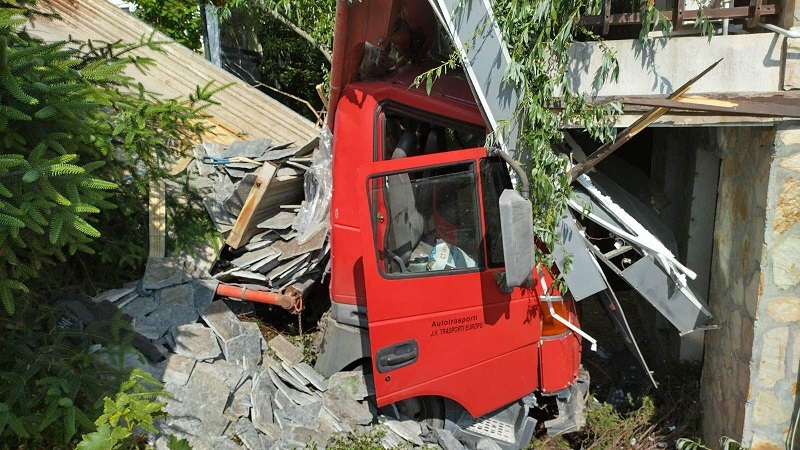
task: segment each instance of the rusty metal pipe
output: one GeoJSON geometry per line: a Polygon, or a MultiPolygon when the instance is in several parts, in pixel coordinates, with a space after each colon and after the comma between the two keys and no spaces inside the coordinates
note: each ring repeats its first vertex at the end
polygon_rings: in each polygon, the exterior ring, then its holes
{"type": "Polygon", "coordinates": [[[276,305],[288,310],[293,311],[297,310],[297,303],[294,297],[275,292],[261,290],[249,289],[243,286],[231,285],[221,283],[217,286],[216,295],[261,303],[276,305]]]}

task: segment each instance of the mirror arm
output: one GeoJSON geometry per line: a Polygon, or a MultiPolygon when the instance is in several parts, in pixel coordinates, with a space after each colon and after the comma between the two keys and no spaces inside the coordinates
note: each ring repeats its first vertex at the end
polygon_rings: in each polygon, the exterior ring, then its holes
{"type": "Polygon", "coordinates": [[[522,184],[520,193],[523,198],[527,200],[530,198],[530,190],[528,177],[518,163],[507,153],[498,148],[493,148],[489,150],[489,154],[497,156],[507,163],[516,173],[519,179],[522,184]]]}

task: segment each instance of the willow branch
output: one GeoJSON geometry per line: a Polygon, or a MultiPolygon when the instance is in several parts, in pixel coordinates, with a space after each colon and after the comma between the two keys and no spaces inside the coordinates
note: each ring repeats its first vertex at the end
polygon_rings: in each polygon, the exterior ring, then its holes
{"type": "Polygon", "coordinates": [[[332,56],[330,50],[321,44],[308,33],[297,26],[284,16],[271,8],[265,8],[269,14],[290,28],[299,35],[317,48],[327,60],[330,64],[332,61],[332,56]]]}

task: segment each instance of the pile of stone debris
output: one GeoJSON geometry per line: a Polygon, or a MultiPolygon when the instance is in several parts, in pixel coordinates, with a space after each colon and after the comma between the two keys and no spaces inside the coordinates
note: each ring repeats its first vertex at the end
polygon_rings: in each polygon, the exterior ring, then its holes
{"type": "MultiPolygon", "coordinates": [[[[220,281],[239,283],[254,283],[280,291],[295,283],[321,278],[328,269],[330,245],[328,241],[328,226],[324,211],[313,217],[313,207],[325,208],[327,203],[319,205],[313,201],[314,188],[320,184],[318,166],[327,164],[327,146],[319,147],[320,138],[316,138],[301,146],[286,144],[273,145],[269,139],[235,141],[226,146],[214,143],[206,143],[195,146],[194,157],[187,168],[194,186],[201,195],[206,209],[218,231],[227,236],[220,260],[206,268],[220,281]]],[[[322,187],[329,198],[329,187],[325,183],[322,187]]],[[[327,174],[331,168],[325,167],[321,172],[327,174]]]]}
{"type": "MultiPolygon", "coordinates": [[[[85,322],[113,315],[107,309],[120,310],[137,332],[132,344],[145,356],[130,354],[125,359],[127,367],[141,367],[165,383],[164,389],[173,395],[166,408],[168,416],[156,425],[162,433],[151,437],[156,449],[165,449],[169,435],[187,439],[195,449],[286,449],[305,448],[309,443],[323,449],[333,436],[351,432],[363,433],[378,425],[386,432],[382,440],[385,448],[426,446],[431,449],[460,450],[467,448],[448,431],[429,428],[405,417],[395,410],[390,417],[381,416],[376,409],[370,376],[359,371],[341,372],[326,379],[305,362],[304,352],[280,335],[266,341],[256,323],[238,319],[254,311],[251,303],[232,300],[214,300],[215,281],[192,278],[188,262],[173,258],[151,261],[142,281],[104,293],[84,302],[69,301],[69,322],[85,322]]],[[[493,449],[487,443],[479,448],[493,449]]]]}

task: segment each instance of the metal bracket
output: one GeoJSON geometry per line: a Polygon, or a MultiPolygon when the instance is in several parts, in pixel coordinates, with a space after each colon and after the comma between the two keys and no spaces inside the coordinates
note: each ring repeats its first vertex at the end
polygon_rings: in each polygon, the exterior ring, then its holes
{"type": "Polygon", "coordinates": [[[762,0],[751,0],[750,3],[751,12],[750,10],[751,17],[747,21],[747,28],[755,28],[759,24],[761,20],[762,10],[762,0]]]}

